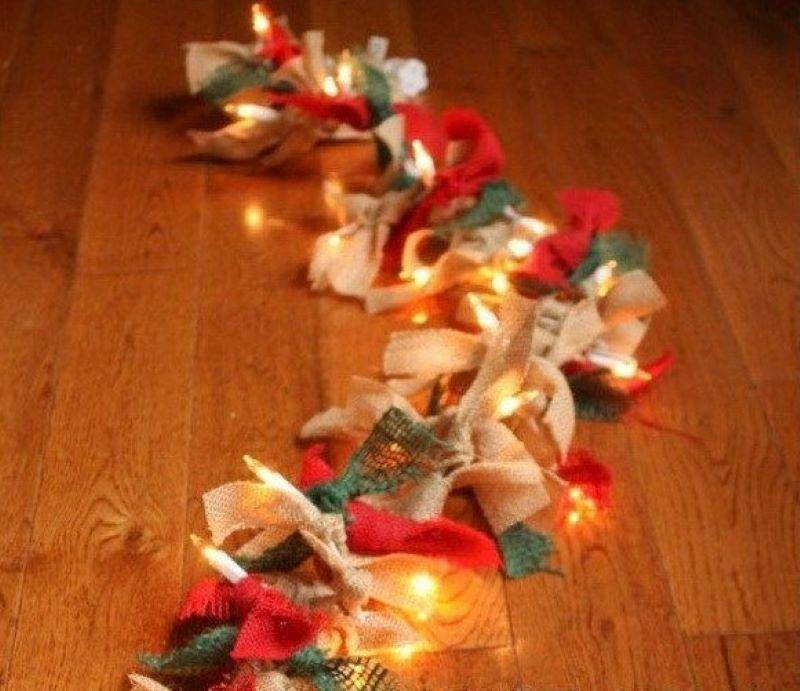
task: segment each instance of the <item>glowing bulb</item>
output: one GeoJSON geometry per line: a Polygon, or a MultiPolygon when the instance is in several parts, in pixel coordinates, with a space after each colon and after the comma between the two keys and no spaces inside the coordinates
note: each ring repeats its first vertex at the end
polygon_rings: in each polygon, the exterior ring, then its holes
{"type": "Polygon", "coordinates": [[[549,225],[537,218],[521,215],[512,205],[507,205],[503,210],[504,215],[516,226],[537,237],[541,237],[549,233],[551,229],[549,225]]]}
{"type": "Polygon", "coordinates": [[[499,327],[499,321],[497,317],[475,293],[467,293],[467,298],[474,311],[476,319],[480,327],[487,331],[493,331],[499,327]]]}
{"type": "Polygon", "coordinates": [[[419,139],[412,140],[412,151],[415,167],[423,183],[427,187],[432,186],[436,173],[434,160],[425,147],[419,139]]]}
{"type": "Polygon", "coordinates": [[[408,643],[397,647],[395,650],[397,657],[402,660],[409,660],[413,655],[415,651],[415,647],[412,643],[408,643]]]}
{"type": "Polygon", "coordinates": [[[507,247],[512,256],[517,259],[522,259],[528,256],[533,250],[534,245],[531,241],[520,238],[512,238],[507,242],[507,247]]]}
{"type": "Polygon", "coordinates": [[[651,378],[648,372],[640,372],[637,360],[631,356],[621,355],[604,351],[597,349],[592,349],[586,352],[586,358],[593,364],[610,370],[613,376],[625,379],[630,379],[640,375],[643,379],[651,378]]]}
{"type": "Polygon", "coordinates": [[[194,545],[213,568],[222,576],[232,583],[237,583],[247,577],[248,573],[240,566],[225,552],[214,547],[195,534],[191,534],[190,539],[194,545]]]}
{"type": "Polygon", "coordinates": [[[415,598],[420,599],[430,598],[434,596],[438,589],[438,580],[426,572],[419,572],[411,577],[409,585],[411,591],[415,598]]]}
{"type": "Polygon", "coordinates": [[[244,103],[240,104],[226,104],[225,111],[231,115],[243,119],[261,122],[269,122],[275,120],[280,117],[278,112],[269,107],[256,104],[244,103]]]}
{"type": "Polygon", "coordinates": [[[424,325],[428,320],[428,315],[425,311],[420,311],[413,314],[411,318],[412,323],[416,325],[424,325]]]}
{"type": "Polygon", "coordinates": [[[501,419],[509,417],[514,414],[524,405],[534,400],[540,396],[542,392],[536,391],[525,391],[515,395],[507,396],[501,399],[496,412],[497,417],[501,419]]]}
{"type": "Polygon", "coordinates": [[[606,295],[614,285],[614,272],[617,266],[616,260],[609,260],[597,268],[588,279],[591,284],[595,286],[597,296],[602,297],[606,295]]]}
{"type": "Polygon", "coordinates": [[[492,288],[496,293],[501,295],[506,293],[509,288],[509,281],[507,276],[504,272],[498,271],[493,275],[491,283],[492,288]]]}
{"type": "Polygon", "coordinates": [[[434,272],[428,267],[417,267],[411,274],[411,280],[418,288],[422,288],[428,284],[431,280],[434,272]]]}
{"type": "Polygon", "coordinates": [[[579,511],[575,510],[571,510],[567,516],[567,520],[571,525],[575,525],[581,521],[581,515],[579,511]]]}
{"type": "Polygon", "coordinates": [[[583,490],[579,487],[572,487],[569,491],[569,498],[574,502],[582,501],[585,497],[583,490]]]}
{"type": "Polygon", "coordinates": [[[337,66],[337,81],[342,90],[346,92],[352,88],[353,80],[353,65],[348,51],[345,51],[337,66]]]}
{"type": "Polygon", "coordinates": [[[335,97],[339,95],[339,89],[337,85],[336,80],[331,76],[329,75],[324,78],[322,88],[323,92],[327,95],[331,97],[335,97]]]}
{"type": "Polygon", "coordinates": [[[338,233],[331,233],[327,239],[327,243],[329,247],[336,249],[341,246],[343,241],[341,235],[338,233]]]}
{"type": "Polygon", "coordinates": [[[259,38],[263,38],[270,32],[271,24],[268,13],[265,6],[260,3],[256,3],[251,6],[252,24],[253,30],[259,38]]]}
{"type": "Polygon", "coordinates": [[[244,455],[243,460],[250,471],[265,485],[270,489],[281,493],[286,496],[307,501],[302,493],[291,483],[279,473],[271,470],[263,464],[254,458],[248,455],[244,455]]]}

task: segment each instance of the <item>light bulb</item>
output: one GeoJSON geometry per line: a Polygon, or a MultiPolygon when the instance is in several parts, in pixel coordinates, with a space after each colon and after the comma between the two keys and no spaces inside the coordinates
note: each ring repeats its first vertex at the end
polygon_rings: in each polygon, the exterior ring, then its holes
{"type": "Polygon", "coordinates": [[[420,599],[429,598],[435,595],[438,589],[438,580],[426,572],[420,572],[413,575],[410,580],[409,586],[411,591],[415,598],[420,599]]]}
{"type": "Polygon", "coordinates": [[[515,259],[522,259],[528,256],[533,250],[534,245],[531,241],[521,238],[513,238],[508,241],[507,246],[508,250],[515,259]]]}
{"type": "Polygon", "coordinates": [[[345,51],[342,55],[337,67],[337,81],[343,92],[349,91],[352,87],[353,81],[353,65],[348,51],[345,51]]]}
{"type": "Polygon", "coordinates": [[[342,244],[343,241],[341,235],[338,233],[331,233],[327,239],[327,244],[332,248],[339,248],[342,244]]]}
{"type": "Polygon", "coordinates": [[[412,140],[412,151],[415,167],[424,185],[429,188],[433,183],[435,176],[435,163],[432,157],[425,147],[419,139],[412,140]]]}
{"type": "Polygon", "coordinates": [[[260,3],[256,3],[251,6],[252,25],[253,30],[259,38],[264,38],[271,28],[271,22],[265,6],[260,3]]]}
{"type": "Polygon", "coordinates": [[[498,271],[493,274],[491,284],[492,288],[496,293],[501,295],[506,293],[509,288],[509,281],[507,276],[504,272],[498,271]]]}
{"type": "Polygon", "coordinates": [[[541,392],[534,390],[532,391],[523,391],[516,395],[512,395],[506,396],[500,400],[496,412],[496,416],[501,419],[509,417],[514,414],[524,405],[534,400],[540,396],[541,392]]]}
{"type": "Polygon", "coordinates": [[[327,95],[331,97],[335,97],[339,95],[339,89],[337,85],[336,80],[331,76],[329,75],[324,77],[322,88],[323,92],[327,95]]]}
{"type": "Polygon", "coordinates": [[[646,379],[650,377],[649,373],[645,372],[640,372],[637,360],[630,356],[613,353],[594,348],[586,352],[586,359],[593,364],[610,370],[613,376],[624,379],[629,379],[639,376],[646,379]]]}
{"type": "Polygon", "coordinates": [[[499,327],[499,320],[492,310],[475,294],[471,292],[467,294],[467,298],[474,311],[476,319],[480,327],[487,331],[493,331],[499,327]]]}
{"type": "Polygon", "coordinates": [[[425,311],[420,311],[413,314],[411,318],[412,323],[416,325],[424,325],[428,320],[428,315],[425,311]]]}
{"type": "Polygon", "coordinates": [[[269,107],[256,104],[245,103],[237,104],[230,103],[225,106],[225,111],[230,115],[243,119],[261,122],[267,122],[278,119],[280,116],[277,111],[269,107]]]}
{"type": "Polygon", "coordinates": [[[240,566],[225,552],[214,547],[195,534],[191,534],[190,539],[194,545],[213,568],[222,576],[232,583],[237,583],[247,577],[248,573],[240,566]]]}
{"type": "Polygon", "coordinates": [[[417,267],[411,274],[411,281],[419,288],[426,286],[430,281],[432,279],[433,273],[432,269],[428,267],[417,267]]]}

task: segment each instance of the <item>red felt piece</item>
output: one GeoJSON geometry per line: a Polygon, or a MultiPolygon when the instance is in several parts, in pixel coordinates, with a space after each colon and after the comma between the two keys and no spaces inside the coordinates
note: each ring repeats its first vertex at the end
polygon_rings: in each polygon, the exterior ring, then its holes
{"type": "Polygon", "coordinates": [[[181,607],[178,617],[179,621],[183,622],[190,619],[203,618],[221,621],[228,620],[231,615],[231,585],[213,577],[209,577],[201,580],[192,586],[188,592],[181,607]]]}
{"type": "Polygon", "coordinates": [[[359,501],[352,501],[347,508],[352,521],[347,525],[348,546],[355,554],[380,555],[394,553],[406,553],[443,558],[461,567],[470,568],[486,567],[499,568],[502,562],[494,541],[481,532],[443,517],[417,522],[384,510],[377,509],[359,501]]]}
{"type": "Polygon", "coordinates": [[[330,120],[347,124],[358,130],[365,130],[370,127],[372,116],[368,100],[361,96],[330,96],[323,94],[302,92],[296,93],[285,93],[269,92],[270,102],[275,105],[292,106],[317,119],[325,121],[330,120]]]}
{"type": "Polygon", "coordinates": [[[535,278],[545,283],[562,286],[568,283],[568,277],[587,255],[592,241],[596,234],[610,230],[618,220],[620,212],[619,200],[613,193],[605,190],[581,189],[569,189],[557,195],[566,213],[566,221],[563,228],[537,242],[534,251],[519,270],[521,275],[535,278]]]}
{"type": "Polygon", "coordinates": [[[600,507],[610,504],[612,477],[610,470],[600,462],[588,451],[584,449],[577,448],[569,451],[565,459],[558,465],[557,472],[559,476],[570,484],[580,486],[586,494],[594,499],[600,507]]]}
{"type": "Polygon", "coordinates": [[[296,605],[276,589],[265,589],[263,595],[242,624],[231,657],[235,660],[285,660],[299,650],[313,643],[317,635],[328,620],[324,613],[296,605]]]}
{"type": "Polygon", "coordinates": [[[301,471],[297,486],[302,490],[306,490],[318,484],[331,481],[335,479],[335,474],[325,460],[327,446],[323,442],[309,447],[303,456],[301,463],[301,471]]]}
{"type": "Polygon", "coordinates": [[[270,33],[270,38],[264,41],[259,47],[258,52],[260,56],[271,61],[277,67],[292,58],[302,54],[302,46],[293,39],[285,28],[278,22],[272,19],[270,33]]]}
{"type": "Polygon", "coordinates": [[[467,141],[470,146],[469,152],[462,161],[450,167],[437,171],[432,188],[424,198],[395,226],[384,250],[383,269],[393,273],[398,271],[406,238],[415,231],[425,226],[433,210],[459,197],[477,194],[485,184],[498,178],[505,162],[501,142],[486,122],[476,111],[466,108],[455,108],[444,111],[442,118],[447,141],[467,141]]]}
{"type": "Polygon", "coordinates": [[[403,115],[405,120],[404,135],[405,141],[410,144],[413,140],[419,140],[437,163],[442,161],[444,157],[447,143],[447,138],[442,124],[432,110],[421,104],[413,102],[401,102],[394,105],[395,111],[403,115]]]}
{"type": "Polygon", "coordinates": [[[238,621],[244,619],[266,592],[259,578],[249,576],[235,585],[212,577],[202,579],[190,589],[185,599],[178,616],[178,620],[182,622],[192,619],[202,618],[218,621],[238,621]]]}
{"type": "MultiPolygon", "coordinates": [[[[351,520],[347,526],[348,546],[356,554],[381,555],[399,552],[444,558],[457,565],[467,568],[491,567],[499,568],[501,560],[494,541],[479,531],[442,517],[422,522],[417,522],[384,510],[377,509],[359,501],[350,501],[346,509],[351,520]]],[[[318,444],[309,448],[303,458],[299,486],[305,490],[319,483],[333,480],[336,476],[324,460],[325,444],[318,444]]]]}

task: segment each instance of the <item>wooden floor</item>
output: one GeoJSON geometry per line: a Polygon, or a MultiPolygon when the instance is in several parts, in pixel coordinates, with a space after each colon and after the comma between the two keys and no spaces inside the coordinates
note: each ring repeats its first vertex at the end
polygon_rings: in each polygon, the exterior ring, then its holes
{"type": "MultiPolygon", "coordinates": [[[[408,324],[397,317],[368,317],[353,303],[309,294],[301,278],[315,234],[334,225],[322,201],[324,172],[340,170],[347,181],[363,178],[368,163],[365,152],[327,148],[279,175],[194,162],[181,132],[198,118],[198,107],[183,99],[182,42],[215,37],[248,39],[248,2],[195,0],[3,0],[0,40],[0,648],[5,689],[117,690],[139,649],[160,649],[184,588],[202,571],[186,533],[202,526],[198,496],[220,481],[243,476],[240,455],[249,451],[292,476],[299,460],[293,437],[308,416],[342,397],[349,375],[376,373],[387,333],[408,324]]],[[[649,396],[643,414],[688,436],[637,426],[579,426],[577,443],[597,450],[615,471],[615,505],[598,529],[560,537],[566,577],[506,582],[488,634],[454,652],[426,654],[400,666],[429,690],[594,689],[800,689],[800,603],[798,599],[798,371],[797,44],[789,3],[724,0],[507,0],[492,2],[444,0],[288,0],[279,4],[298,29],[325,27],[330,48],[346,47],[373,32],[390,36],[395,53],[423,57],[432,76],[431,102],[475,106],[493,122],[507,148],[509,175],[543,216],[554,212],[553,191],[566,186],[608,186],[624,199],[624,225],[651,238],[655,275],[672,302],[655,320],[646,350],[674,349],[679,367],[649,396]]],[[[473,630],[487,632],[477,614],[473,630]]]]}

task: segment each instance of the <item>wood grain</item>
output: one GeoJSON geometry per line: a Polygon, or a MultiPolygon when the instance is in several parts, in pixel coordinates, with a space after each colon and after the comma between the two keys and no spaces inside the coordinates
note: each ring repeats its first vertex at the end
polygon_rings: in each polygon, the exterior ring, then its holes
{"type": "Polygon", "coordinates": [[[0,515],[4,528],[0,535],[0,553],[4,554],[0,571],[0,646],[4,676],[11,654],[31,536],[31,523],[36,511],[42,455],[47,442],[59,353],[73,275],[76,236],[91,159],[91,146],[97,124],[97,95],[105,75],[110,39],[93,35],[97,29],[110,31],[115,4],[77,3],[72,8],[46,3],[13,2],[5,4],[0,53],[4,68],[0,85],[4,90],[0,106],[0,276],[4,277],[0,298],[0,414],[2,429],[0,433],[0,491],[4,498],[0,515]],[[66,104],[59,108],[41,108],[45,98],[66,104]]]}
{"type": "Polygon", "coordinates": [[[529,52],[526,59],[529,89],[525,92],[528,112],[558,183],[610,187],[618,192],[624,204],[624,227],[644,230],[651,243],[655,275],[670,299],[670,307],[656,317],[647,348],[651,354],[668,347],[676,351],[680,368],[658,387],[650,409],[642,412],[667,427],[692,433],[701,443],[673,434],[655,434],[636,424],[621,431],[631,438],[633,458],[647,458],[637,465],[683,628],[692,631],[764,630],[795,625],[800,611],[785,604],[797,574],[795,509],[796,485],[786,460],[773,442],[763,406],[742,377],[744,362],[720,308],[717,293],[710,288],[700,253],[695,249],[683,209],[672,195],[667,165],[650,144],[655,138],[648,122],[638,111],[638,98],[596,24],[590,24],[584,16],[555,3],[543,12],[551,23],[550,35],[560,32],[565,50],[529,52]],[[727,520],[719,521],[721,508],[727,506],[727,520]]]}
{"type": "Polygon", "coordinates": [[[797,688],[800,683],[800,664],[797,653],[800,648],[800,636],[796,632],[748,635],[689,637],[687,645],[694,671],[697,686],[702,689],[726,688],[744,691],[754,689],[786,689],[797,688]]]}
{"type": "Polygon", "coordinates": [[[0,160],[6,172],[0,191],[0,236],[62,238],[74,244],[86,180],[88,176],[112,37],[116,1],[100,3],[90,0],[66,3],[55,1],[35,2],[16,41],[18,49],[9,64],[0,120],[0,160]]]}
{"type": "Polygon", "coordinates": [[[677,3],[643,2],[632,8],[610,0],[594,4],[588,13],[607,38],[603,49],[620,57],[631,50],[642,58],[624,67],[641,97],[640,111],[658,136],[651,138],[655,149],[667,164],[675,195],[686,212],[686,223],[692,232],[744,356],[748,371],[756,378],[781,378],[798,375],[798,305],[800,246],[796,241],[798,206],[796,187],[730,70],[717,43],[709,38],[710,30],[687,5],[677,3]],[[772,333],[768,340],[760,337],[766,328],[772,333]],[[713,197],[700,192],[715,189],[713,197]]]}
{"type": "MultiPolygon", "coordinates": [[[[324,27],[331,50],[362,42],[370,32],[390,37],[392,55],[420,55],[429,66],[431,104],[476,106],[496,128],[506,148],[508,177],[525,192],[535,215],[556,216],[553,190],[568,186],[609,186],[624,199],[624,227],[645,234],[652,244],[653,272],[670,299],[645,342],[645,357],[672,347],[680,364],[644,401],[629,425],[579,425],[577,443],[595,450],[615,474],[614,504],[597,526],[558,532],[564,575],[509,582],[450,573],[448,590],[468,592],[431,624],[431,639],[458,649],[385,660],[418,688],[442,691],[506,691],[531,688],[792,688],[798,684],[798,410],[797,32],[779,6],[757,2],[561,2],[416,0],[286,0],[275,4],[297,30],[324,27]]],[[[4,651],[2,688],[120,689],[137,650],[160,650],[184,589],[207,569],[186,540],[187,531],[203,529],[199,496],[218,483],[246,476],[240,456],[248,452],[293,478],[298,467],[297,429],[313,412],[342,400],[352,374],[375,375],[389,332],[410,326],[408,312],[371,318],[353,301],[309,293],[303,277],[314,238],[337,223],[322,194],[325,179],[336,174],[347,188],[363,189],[373,183],[373,150],[365,145],[327,146],[273,174],[249,165],[209,165],[192,159],[183,131],[208,119],[209,111],[184,97],[181,42],[215,37],[249,40],[249,1],[8,0],[0,28],[0,488],[0,650],[4,651]]],[[[479,510],[467,495],[449,501],[448,515],[481,526],[479,510]]],[[[431,325],[442,318],[430,304],[431,325]]]]}

